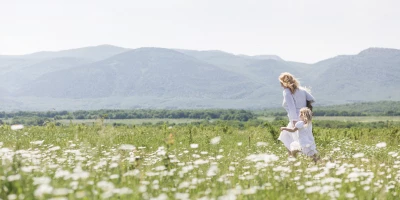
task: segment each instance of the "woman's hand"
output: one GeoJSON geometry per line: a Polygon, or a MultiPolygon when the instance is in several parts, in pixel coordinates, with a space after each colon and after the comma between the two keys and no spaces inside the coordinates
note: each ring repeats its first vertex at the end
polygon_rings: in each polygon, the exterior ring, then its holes
{"type": "Polygon", "coordinates": [[[281,131],[285,131],[286,129],[286,127],[281,127],[280,129],[281,131]]]}

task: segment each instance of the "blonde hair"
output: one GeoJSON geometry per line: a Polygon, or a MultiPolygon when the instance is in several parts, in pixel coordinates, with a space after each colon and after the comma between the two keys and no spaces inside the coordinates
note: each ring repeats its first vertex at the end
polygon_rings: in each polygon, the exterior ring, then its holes
{"type": "Polygon", "coordinates": [[[281,73],[280,77],[279,75],[279,80],[282,86],[289,89],[293,95],[295,93],[296,89],[298,89],[300,84],[298,80],[291,74],[287,72],[283,72],[285,73],[281,73]]]}
{"type": "Polygon", "coordinates": [[[303,120],[305,124],[308,124],[312,122],[312,116],[313,114],[311,110],[307,107],[304,107],[300,109],[300,117],[303,117],[303,120]]]}

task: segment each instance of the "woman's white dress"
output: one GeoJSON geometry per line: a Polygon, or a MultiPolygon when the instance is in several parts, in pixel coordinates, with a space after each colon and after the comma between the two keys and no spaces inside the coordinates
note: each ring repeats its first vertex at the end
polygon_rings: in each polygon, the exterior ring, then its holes
{"type": "Polygon", "coordinates": [[[308,124],[306,124],[302,121],[298,121],[297,123],[296,121],[295,127],[299,129],[298,130],[299,142],[295,141],[290,144],[290,150],[292,151],[296,150],[300,150],[302,153],[308,156],[311,156],[317,153],[315,141],[312,132],[312,123],[308,124]]]}
{"type": "MultiPolygon", "coordinates": [[[[288,88],[285,88],[283,92],[283,106],[287,112],[288,113],[289,123],[287,126],[289,128],[293,128],[293,121],[300,121],[299,116],[299,112],[301,108],[306,107],[307,101],[311,101],[314,102],[315,100],[313,96],[308,92],[305,89],[301,88],[297,89],[293,95],[288,88]]],[[[295,141],[299,142],[298,133],[299,132],[293,132],[293,133],[286,131],[282,131],[279,136],[278,140],[282,141],[287,149],[290,150],[290,144],[295,141]]]]}

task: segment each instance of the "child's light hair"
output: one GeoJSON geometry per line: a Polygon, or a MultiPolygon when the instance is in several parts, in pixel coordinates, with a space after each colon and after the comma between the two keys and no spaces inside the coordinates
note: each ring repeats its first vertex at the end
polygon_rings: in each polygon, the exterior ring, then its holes
{"type": "Polygon", "coordinates": [[[300,84],[298,80],[291,74],[287,72],[283,72],[285,73],[281,73],[280,77],[279,75],[279,80],[283,87],[290,89],[291,93],[294,94],[295,90],[299,88],[300,84]]]}
{"type": "Polygon", "coordinates": [[[304,123],[307,124],[308,124],[312,122],[312,112],[308,107],[304,107],[300,109],[300,117],[303,117],[304,123]]]}

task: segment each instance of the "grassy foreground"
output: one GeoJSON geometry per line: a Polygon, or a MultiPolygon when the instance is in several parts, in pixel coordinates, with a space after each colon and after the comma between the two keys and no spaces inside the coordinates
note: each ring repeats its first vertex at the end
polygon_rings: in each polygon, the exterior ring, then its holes
{"type": "Polygon", "coordinates": [[[314,129],[318,149],[322,160],[315,164],[308,157],[288,158],[283,146],[275,140],[278,127],[248,127],[241,129],[218,125],[198,126],[187,125],[170,127],[166,125],[154,126],[112,127],[97,124],[93,126],[77,125],[58,127],[50,123],[45,127],[28,127],[21,130],[13,131],[6,124],[0,128],[0,199],[7,199],[235,199],[397,199],[400,194],[400,127],[372,128],[314,129]]]}

